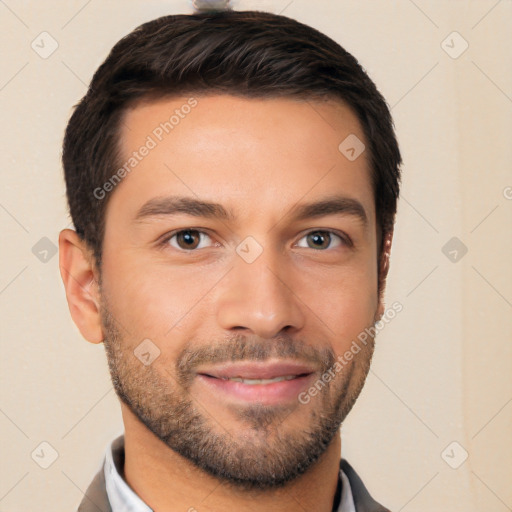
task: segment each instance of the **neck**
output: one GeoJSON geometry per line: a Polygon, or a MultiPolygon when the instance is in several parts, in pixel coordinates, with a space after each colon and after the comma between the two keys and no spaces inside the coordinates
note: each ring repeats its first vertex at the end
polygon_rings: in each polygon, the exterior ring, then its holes
{"type": "Polygon", "coordinates": [[[124,478],[137,495],[152,509],[158,511],[191,511],[212,512],[220,510],[237,510],[237,512],[282,512],[299,509],[331,512],[339,475],[341,444],[340,436],[336,435],[320,459],[304,474],[278,490],[250,492],[242,491],[223,483],[199,469],[186,459],[174,452],[142,424],[123,403],[122,411],[125,428],[125,453],[124,478]]]}

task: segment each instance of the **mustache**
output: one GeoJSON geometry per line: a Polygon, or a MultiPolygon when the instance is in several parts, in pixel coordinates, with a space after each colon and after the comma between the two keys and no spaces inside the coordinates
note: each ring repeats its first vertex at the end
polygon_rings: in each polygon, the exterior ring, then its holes
{"type": "Polygon", "coordinates": [[[324,371],[331,367],[335,362],[335,355],[332,349],[326,346],[319,348],[313,347],[302,340],[283,335],[265,340],[261,338],[238,335],[212,345],[196,346],[189,345],[182,350],[176,361],[176,373],[184,377],[193,373],[196,368],[205,364],[220,364],[229,362],[248,361],[257,361],[262,362],[272,359],[284,359],[307,363],[313,363],[324,371]]]}

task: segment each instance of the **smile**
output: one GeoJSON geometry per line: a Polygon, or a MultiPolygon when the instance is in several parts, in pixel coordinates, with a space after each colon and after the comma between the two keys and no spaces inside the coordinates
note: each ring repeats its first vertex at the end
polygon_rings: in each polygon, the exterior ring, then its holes
{"type": "Polygon", "coordinates": [[[268,405],[274,405],[288,403],[296,401],[299,393],[307,388],[308,384],[312,377],[318,370],[306,364],[298,363],[294,361],[270,361],[268,362],[250,362],[228,363],[207,368],[202,368],[197,371],[196,377],[201,386],[215,401],[228,402],[256,402],[268,405]]]}
{"type": "Polygon", "coordinates": [[[264,384],[269,384],[275,382],[279,382],[287,380],[291,380],[297,377],[296,375],[289,375],[291,376],[276,377],[269,379],[250,379],[239,377],[222,378],[224,380],[228,380],[236,382],[241,382],[245,384],[251,385],[264,384]]]}

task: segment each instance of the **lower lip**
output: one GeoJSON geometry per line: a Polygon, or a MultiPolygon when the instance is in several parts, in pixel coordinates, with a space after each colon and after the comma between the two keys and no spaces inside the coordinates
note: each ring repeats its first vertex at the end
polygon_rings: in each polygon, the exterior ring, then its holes
{"type": "Polygon", "coordinates": [[[306,388],[313,375],[313,374],[306,375],[289,380],[285,380],[266,384],[245,384],[241,382],[222,379],[201,374],[197,375],[200,382],[207,386],[210,390],[214,391],[217,397],[219,393],[232,399],[236,399],[247,402],[255,402],[262,403],[266,405],[273,405],[297,401],[299,393],[306,388]]]}

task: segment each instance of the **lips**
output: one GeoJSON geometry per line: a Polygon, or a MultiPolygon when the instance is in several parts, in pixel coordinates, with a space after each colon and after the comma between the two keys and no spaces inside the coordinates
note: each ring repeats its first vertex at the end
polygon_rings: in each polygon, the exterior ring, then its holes
{"type": "Polygon", "coordinates": [[[259,403],[267,405],[289,404],[297,401],[297,395],[307,387],[317,369],[309,365],[296,362],[272,361],[264,362],[246,362],[230,363],[197,369],[197,382],[201,389],[208,394],[210,400],[226,405],[230,403],[259,403]]]}
{"type": "Polygon", "coordinates": [[[293,362],[281,362],[276,362],[227,363],[209,368],[203,368],[197,371],[198,374],[225,380],[244,380],[249,381],[253,380],[266,381],[274,381],[275,379],[288,380],[298,377],[306,376],[316,371],[316,369],[304,364],[293,362]]]}

